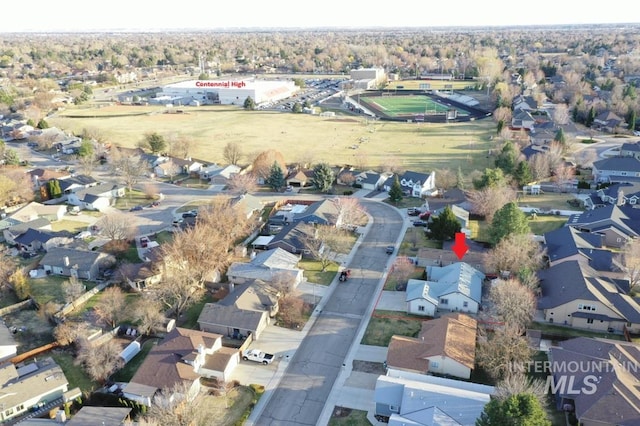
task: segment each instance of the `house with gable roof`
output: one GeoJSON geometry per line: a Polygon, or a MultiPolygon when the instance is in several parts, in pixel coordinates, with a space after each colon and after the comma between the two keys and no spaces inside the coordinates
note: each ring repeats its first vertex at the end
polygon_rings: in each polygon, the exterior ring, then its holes
{"type": "Polygon", "coordinates": [[[581,231],[594,233],[604,236],[603,243],[606,247],[621,248],[629,239],[636,238],[640,233],[640,209],[636,209],[629,205],[606,205],[606,206],[569,216],[566,225],[571,226],[581,231]]]}
{"type": "Polygon", "coordinates": [[[60,366],[51,358],[47,357],[22,366],[17,366],[12,363],[6,363],[0,366],[0,414],[0,423],[4,423],[4,421],[16,418],[27,413],[32,409],[57,401],[62,402],[63,395],[68,389],[68,382],[60,366]]]}
{"type": "Polygon", "coordinates": [[[81,207],[81,209],[102,211],[111,205],[113,199],[123,197],[125,194],[125,187],[119,184],[107,183],[102,183],[97,185],[75,191],[67,196],[67,200],[69,204],[81,207]]]}
{"type": "Polygon", "coordinates": [[[626,204],[633,205],[640,204],[640,181],[635,182],[616,183],[590,193],[588,197],[584,198],[584,204],[586,209],[593,209],[605,206],[609,204],[625,205],[626,204]]]}
{"type": "Polygon", "coordinates": [[[375,415],[387,419],[389,426],[417,425],[475,426],[477,420],[483,412],[484,407],[495,393],[495,387],[429,375],[418,374],[394,369],[388,369],[387,374],[379,376],[376,381],[374,395],[375,415]]]}
{"type": "Polygon", "coordinates": [[[248,262],[235,262],[230,265],[228,269],[227,274],[229,281],[235,284],[241,284],[257,280],[261,280],[267,282],[271,282],[283,274],[289,277],[296,287],[303,280],[303,270],[297,267],[300,257],[284,250],[280,248],[275,248],[257,254],[248,262]]]}
{"type": "Polygon", "coordinates": [[[630,156],[625,157],[611,157],[599,160],[593,162],[592,175],[595,182],[632,182],[640,180],[640,159],[630,156]]]}
{"type": "Polygon", "coordinates": [[[624,291],[628,288],[628,283],[603,276],[583,261],[575,260],[568,260],[552,266],[539,272],[541,295],[538,299],[537,306],[542,312],[545,321],[552,323],[601,332],[622,332],[625,328],[631,333],[640,333],[640,305],[624,291]]]}
{"type": "Polygon", "coordinates": [[[54,231],[29,228],[27,231],[14,238],[14,243],[18,246],[20,250],[33,253],[41,250],[48,251],[52,248],[65,246],[73,242],[73,235],[68,231],[54,231]]]}
{"type": "Polygon", "coordinates": [[[630,156],[635,158],[640,159],[640,141],[633,142],[626,142],[621,145],[620,150],[619,156],[624,157],[630,156]]]}
{"type": "Polygon", "coordinates": [[[477,329],[477,321],[470,316],[458,313],[451,313],[432,320],[423,322],[421,330],[416,338],[398,335],[392,336],[388,348],[386,361],[388,368],[409,371],[422,374],[432,373],[469,379],[475,363],[475,353],[477,329]]]}
{"type": "Polygon", "coordinates": [[[604,248],[603,242],[604,238],[601,234],[584,232],[570,226],[565,226],[548,232],[543,235],[543,244],[545,248],[545,255],[548,265],[552,266],[565,261],[574,260],[586,261],[589,266],[602,273],[611,272],[621,272],[620,266],[612,251],[604,248]]]}
{"type": "Polygon", "coordinates": [[[517,112],[514,111],[514,114],[511,121],[511,129],[520,129],[531,130],[534,126],[536,121],[533,117],[529,111],[523,109],[517,112]]]}
{"type": "Polygon", "coordinates": [[[604,111],[596,116],[593,122],[593,126],[595,129],[612,133],[619,129],[620,127],[625,125],[624,119],[620,117],[616,114],[611,111],[604,111]]]}
{"type": "MultiPolygon", "coordinates": [[[[398,176],[399,181],[404,193],[408,196],[418,198],[435,194],[437,191],[435,179],[435,171],[428,173],[423,173],[410,171],[406,171],[402,176],[398,176]]],[[[385,191],[389,191],[393,184],[396,175],[391,175],[385,182],[383,186],[385,191]]]]}
{"type": "Polygon", "coordinates": [[[201,330],[220,334],[235,338],[242,338],[251,335],[254,340],[258,340],[262,332],[271,322],[271,318],[277,314],[279,293],[277,289],[264,281],[256,281],[232,287],[232,291],[223,299],[216,303],[206,303],[198,317],[198,323],[201,330]]]}
{"type": "Polygon", "coordinates": [[[555,396],[557,410],[564,410],[568,405],[574,413],[580,425],[629,426],[640,424],[640,389],[637,384],[640,379],[640,371],[637,367],[640,363],[640,351],[636,343],[599,338],[578,337],[560,342],[549,350],[550,370],[556,384],[571,379],[575,384],[573,388],[559,386],[555,396]],[[567,372],[566,365],[579,365],[578,371],[567,372]],[[574,391],[584,386],[588,391],[574,391]]]}
{"type": "Polygon", "coordinates": [[[81,279],[90,280],[96,280],[102,270],[112,267],[115,263],[115,257],[110,254],[92,251],[60,247],[53,247],[45,254],[39,262],[39,265],[48,273],[65,276],[74,276],[81,279]]]}
{"type": "Polygon", "coordinates": [[[301,212],[294,212],[291,221],[293,223],[303,222],[309,224],[339,226],[342,224],[337,205],[332,199],[325,199],[323,200],[314,202],[308,205],[301,212]]]}
{"type": "Polygon", "coordinates": [[[465,262],[459,262],[444,266],[426,266],[427,280],[410,279],[407,284],[406,298],[408,314],[427,316],[435,316],[438,311],[448,311],[472,313],[477,313],[481,301],[482,285],[485,275],[465,262]]]}
{"type": "Polygon", "coordinates": [[[222,381],[227,381],[231,373],[239,363],[239,353],[237,349],[222,347],[222,335],[177,327],[172,330],[155,346],[151,350],[130,381],[123,389],[123,396],[132,400],[148,406],[152,405],[154,395],[160,390],[169,389],[179,384],[184,384],[190,392],[197,392],[200,388],[200,377],[215,378],[222,381]]]}

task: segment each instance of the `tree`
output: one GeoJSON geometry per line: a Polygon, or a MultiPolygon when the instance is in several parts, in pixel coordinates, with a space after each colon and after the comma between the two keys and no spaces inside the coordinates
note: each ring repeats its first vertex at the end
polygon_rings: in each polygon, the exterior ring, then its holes
{"type": "Polygon", "coordinates": [[[332,199],[337,211],[337,217],[338,215],[337,223],[340,223],[342,227],[348,229],[355,226],[361,226],[366,225],[368,219],[365,211],[358,199],[354,197],[343,197],[345,196],[332,199]]]}
{"type": "Polygon", "coordinates": [[[635,127],[637,119],[637,115],[635,110],[631,109],[629,113],[626,122],[627,120],[627,129],[632,131],[635,130],[635,127]]]}
{"type": "Polygon", "coordinates": [[[127,306],[125,294],[117,287],[108,287],[103,291],[99,300],[95,305],[93,309],[94,313],[98,319],[100,321],[112,328],[116,326],[121,321],[126,318],[128,314],[126,308],[127,306]]]}
{"type": "Polygon", "coordinates": [[[153,154],[162,152],[166,149],[167,145],[165,138],[161,135],[155,132],[151,133],[147,134],[146,133],[144,142],[150,149],[153,154]]]}
{"type": "Polygon", "coordinates": [[[527,161],[520,161],[513,172],[513,177],[519,188],[529,183],[533,180],[533,176],[527,161]]]}
{"type": "Polygon", "coordinates": [[[514,366],[525,366],[532,356],[534,351],[530,346],[528,340],[520,334],[520,331],[505,324],[495,331],[486,331],[480,330],[476,352],[476,362],[495,380],[500,380],[507,377],[514,372],[514,366]]]}
{"type": "Polygon", "coordinates": [[[543,153],[537,153],[530,157],[528,161],[531,172],[533,176],[533,181],[539,181],[543,180],[547,178],[551,175],[551,170],[550,157],[543,153]]]}
{"type": "Polygon", "coordinates": [[[435,240],[442,241],[453,239],[456,233],[461,232],[461,225],[450,206],[446,206],[438,216],[431,216],[431,221],[428,226],[429,234],[430,238],[435,240]]]}
{"type": "Polygon", "coordinates": [[[566,143],[567,143],[563,128],[561,126],[556,132],[555,137],[554,135],[554,140],[564,147],[566,147],[566,143]]]}
{"type": "Polygon", "coordinates": [[[36,127],[39,129],[47,129],[50,127],[48,123],[45,119],[40,119],[38,122],[36,127]]]}
{"type": "Polygon", "coordinates": [[[14,166],[18,166],[20,163],[20,158],[18,153],[15,149],[9,148],[10,149],[6,149],[4,153],[4,157],[5,165],[14,166]]]}
{"type": "Polygon", "coordinates": [[[145,424],[156,426],[164,425],[179,426],[191,426],[211,424],[212,419],[218,418],[219,415],[206,398],[203,392],[194,390],[184,381],[179,381],[172,385],[163,389],[154,395],[151,407],[144,417],[145,424]]]}
{"type": "Polygon", "coordinates": [[[53,335],[57,343],[62,346],[66,346],[77,342],[85,336],[85,331],[88,329],[86,321],[72,321],[68,319],[67,320],[57,325],[54,330],[53,335]]]}
{"type": "Polygon", "coordinates": [[[535,272],[542,268],[544,262],[545,250],[541,244],[535,241],[528,234],[514,234],[505,235],[487,254],[484,259],[485,271],[491,271],[509,276],[518,276],[522,278],[531,272],[535,272]]]}
{"type": "Polygon", "coordinates": [[[85,286],[77,277],[72,275],[67,280],[62,283],[62,289],[64,294],[65,302],[69,303],[74,301],[81,295],[85,292],[85,286]]]}
{"type": "Polygon", "coordinates": [[[389,191],[389,199],[391,203],[396,204],[397,204],[402,200],[403,196],[403,191],[397,175],[395,175],[393,184],[392,185],[389,191]]]}
{"type": "Polygon", "coordinates": [[[143,293],[134,304],[132,311],[132,319],[137,322],[137,329],[144,335],[150,335],[161,328],[165,320],[165,316],[161,310],[162,306],[160,302],[154,298],[152,293],[143,293]]]}
{"type": "Polygon", "coordinates": [[[389,274],[396,282],[399,287],[405,289],[408,281],[414,273],[415,273],[416,269],[411,259],[405,256],[398,256],[394,261],[389,274]]]}
{"type": "MultiPolygon", "coordinates": [[[[498,155],[495,160],[495,167],[496,167],[502,170],[504,174],[512,174],[516,166],[517,162],[517,158],[518,154],[516,153],[515,146],[512,141],[507,141],[503,146],[500,153],[498,155]]],[[[492,185],[489,182],[488,185],[492,185]]]]}
{"type": "Polygon", "coordinates": [[[447,190],[452,188],[456,186],[457,177],[449,168],[445,168],[436,171],[437,180],[437,184],[438,188],[443,188],[441,189],[447,190]]]}
{"type": "Polygon", "coordinates": [[[233,175],[229,180],[227,184],[227,190],[233,194],[245,194],[253,192],[257,189],[257,184],[256,179],[254,175],[250,173],[242,174],[238,173],[233,175]]]}
{"type": "Polygon", "coordinates": [[[512,395],[505,399],[493,398],[485,406],[483,412],[480,417],[476,422],[476,426],[551,426],[552,422],[548,418],[547,414],[536,396],[528,393],[512,395]]]}
{"type": "Polygon", "coordinates": [[[493,283],[489,293],[489,299],[492,303],[491,312],[495,319],[523,333],[532,320],[536,307],[536,298],[532,290],[522,284],[516,279],[498,280],[493,283]]]}
{"type": "Polygon", "coordinates": [[[47,189],[48,193],[51,198],[57,198],[61,197],[62,193],[62,191],[59,180],[55,179],[52,179],[47,182],[47,189]]]}
{"type": "Polygon", "coordinates": [[[287,170],[286,163],[283,156],[279,151],[273,150],[268,150],[258,153],[252,163],[252,171],[255,176],[260,179],[266,180],[270,175],[274,162],[278,164],[283,173],[287,170]]]}
{"type": "Polygon", "coordinates": [[[313,172],[312,183],[316,188],[322,192],[328,192],[332,187],[333,183],[335,179],[334,173],[329,164],[325,163],[319,163],[313,168],[313,172]]]}
{"type": "Polygon", "coordinates": [[[117,343],[112,339],[100,345],[94,345],[85,340],[81,344],[76,357],[75,363],[82,366],[87,374],[94,380],[104,384],[107,379],[120,364],[122,362],[119,356],[121,349],[117,343]]]}
{"type": "Polygon", "coordinates": [[[19,268],[20,269],[15,269],[13,273],[7,278],[16,296],[20,300],[24,300],[28,298],[31,294],[31,290],[29,282],[23,269],[19,268]]]}
{"type": "Polygon", "coordinates": [[[275,191],[279,191],[281,189],[285,186],[285,178],[283,170],[280,167],[277,162],[273,162],[270,173],[266,181],[266,184],[275,191]]]}
{"type": "Polygon", "coordinates": [[[622,269],[625,273],[626,277],[629,281],[629,293],[635,293],[640,283],[640,240],[636,239],[629,239],[624,245],[621,252],[618,256],[619,263],[622,265],[622,269]]]}
{"type": "Polygon", "coordinates": [[[84,139],[83,139],[81,143],[81,145],[78,150],[78,156],[81,157],[94,156],[94,149],[93,144],[90,140],[84,139]]]}
{"type": "Polygon", "coordinates": [[[493,187],[502,186],[506,184],[506,179],[503,170],[499,168],[487,168],[479,179],[473,179],[473,185],[476,190],[479,190],[488,187],[493,187]]]}
{"type": "Polygon", "coordinates": [[[545,381],[527,376],[526,372],[517,371],[511,374],[504,379],[498,382],[495,387],[495,397],[503,400],[515,395],[524,393],[534,395],[544,406],[547,402],[547,387],[545,381]]]}
{"type": "Polygon", "coordinates": [[[100,229],[102,234],[110,240],[127,240],[132,238],[135,234],[135,229],[130,217],[123,213],[116,211],[114,212],[109,212],[97,221],[97,225],[100,229]]]}
{"type": "Polygon", "coordinates": [[[242,156],[242,150],[239,144],[234,142],[228,142],[223,149],[223,159],[229,164],[238,165],[241,160],[242,156]]]}
{"type": "Polygon", "coordinates": [[[466,193],[467,199],[471,205],[471,212],[477,215],[484,217],[487,222],[491,222],[496,211],[509,202],[516,200],[516,191],[512,188],[503,184],[492,187],[488,187],[478,190],[471,190],[466,193]]]}
{"type": "Polygon", "coordinates": [[[246,110],[255,110],[255,101],[250,96],[246,98],[243,104],[243,108],[246,110]]]}
{"type": "Polygon", "coordinates": [[[112,173],[117,176],[120,176],[127,187],[129,192],[131,192],[134,186],[139,182],[141,177],[148,171],[148,163],[139,156],[123,156],[117,148],[112,148],[110,158],[111,162],[110,163],[112,173]]]}
{"type": "Polygon", "coordinates": [[[521,211],[516,203],[513,201],[506,204],[495,213],[489,231],[490,240],[493,245],[497,244],[505,237],[511,234],[529,234],[530,230],[527,218],[523,211],[521,211]]]}
{"type": "Polygon", "coordinates": [[[347,253],[350,247],[351,239],[348,234],[342,229],[329,225],[313,225],[309,224],[304,227],[304,234],[307,236],[302,240],[305,248],[313,258],[320,262],[322,272],[326,271],[329,265],[336,262],[336,255],[347,253]]]}
{"type": "Polygon", "coordinates": [[[460,166],[458,166],[456,177],[456,187],[461,190],[465,190],[465,178],[462,172],[462,170],[460,166]]]}

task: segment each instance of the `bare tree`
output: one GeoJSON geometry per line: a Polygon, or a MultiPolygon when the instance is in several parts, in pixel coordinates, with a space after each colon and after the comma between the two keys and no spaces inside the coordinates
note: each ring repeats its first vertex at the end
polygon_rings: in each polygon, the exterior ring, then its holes
{"type": "Polygon", "coordinates": [[[489,294],[489,298],[491,302],[491,312],[496,320],[501,321],[509,327],[523,333],[533,318],[536,304],[536,298],[532,290],[522,284],[516,279],[508,279],[506,280],[499,280],[493,283],[489,294]]]}
{"type": "Polygon", "coordinates": [[[5,256],[2,262],[0,262],[0,292],[2,291],[11,290],[12,288],[9,278],[15,273],[18,266],[17,262],[12,258],[5,256]]]}
{"type": "Polygon", "coordinates": [[[96,169],[99,163],[98,155],[94,152],[82,156],[78,156],[78,161],[81,167],[83,174],[88,176],[92,176],[96,169]]]}
{"type": "Polygon", "coordinates": [[[228,182],[228,189],[231,193],[236,194],[244,194],[248,193],[255,192],[257,188],[257,181],[255,176],[251,173],[247,173],[243,174],[236,174],[231,177],[228,182]]]}
{"type": "Polygon", "coordinates": [[[193,283],[196,279],[186,274],[182,274],[178,271],[173,269],[169,269],[161,284],[154,287],[151,291],[154,298],[162,303],[162,305],[168,309],[173,317],[179,318],[186,309],[201,299],[204,295],[204,290],[193,283]]]}
{"type": "Polygon", "coordinates": [[[135,234],[135,229],[132,224],[130,217],[123,213],[119,212],[111,212],[108,213],[98,220],[97,225],[100,229],[102,234],[103,235],[111,240],[126,240],[132,238],[135,234]]]}
{"type": "Polygon", "coordinates": [[[546,251],[541,244],[533,240],[529,235],[519,234],[510,234],[501,240],[493,249],[488,252],[484,258],[484,262],[485,270],[508,275],[513,275],[520,274],[526,271],[536,271],[542,268],[546,251]]]}
{"type": "Polygon", "coordinates": [[[82,321],[76,321],[66,320],[66,321],[58,324],[55,328],[53,334],[57,342],[62,346],[66,346],[79,341],[86,335],[86,331],[88,327],[86,322],[82,321]]]}
{"type": "Polygon", "coordinates": [[[476,352],[476,362],[496,380],[502,380],[513,374],[519,368],[524,367],[531,358],[534,351],[530,348],[529,343],[525,337],[521,335],[519,331],[508,327],[504,327],[499,330],[486,332],[480,332],[476,352]]]}
{"type": "Polygon", "coordinates": [[[167,388],[163,389],[154,396],[152,406],[143,418],[150,425],[197,426],[211,424],[212,419],[219,417],[213,410],[212,404],[207,404],[206,395],[202,392],[195,390],[189,386],[188,382],[177,382],[173,385],[167,388]]]}
{"type": "Polygon", "coordinates": [[[285,175],[288,169],[283,155],[279,151],[273,150],[268,150],[259,153],[253,162],[251,171],[257,178],[266,179],[269,177],[272,166],[276,163],[285,175]]]}
{"type": "Polygon", "coordinates": [[[566,191],[568,186],[575,175],[575,171],[573,167],[564,163],[560,163],[554,170],[554,181],[558,189],[562,192],[566,191]]]}
{"type": "Polygon", "coordinates": [[[99,320],[112,328],[116,326],[119,322],[128,316],[127,304],[125,294],[117,287],[109,287],[103,291],[99,301],[95,305],[93,309],[94,313],[99,320]]]}
{"type": "Polygon", "coordinates": [[[529,377],[524,371],[522,372],[514,368],[514,372],[496,384],[496,388],[495,397],[501,399],[507,399],[511,396],[521,394],[530,394],[535,396],[544,407],[546,405],[548,393],[547,392],[546,382],[535,378],[529,377]]]}
{"type": "Polygon", "coordinates": [[[142,177],[148,172],[149,166],[147,162],[137,155],[131,156],[122,155],[118,149],[114,147],[111,150],[111,159],[110,164],[112,173],[116,176],[119,176],[130,192],[132,191],[134,185],[138,183],[142,177]]]}
{"type": "Polygon", "coordinates": [[[228,164],[237,165],[239,164],[242,158],[242,150],[239,144],[235,142],[228,142],[223,149],[223,158],[228,164]]]}
{"type": "Polygon", "coordinates": [[[540,181],[548,178],[551,174],[550,157],[543,153],[537,153],[532,156],[528,161],[531,172],[535,181],[540,181]]]}
{"type": "Polygon", "coordinates": [[[567,105],[563,103],[556,103],[554,108],[553,117],[554,122],[559,125],[565,125],[569,123],[569,109],[567,105]]]}
{"type": "Polygon", "coordinates": [[[448,168],[437,170],[435,176],[436,174],[437,187],[447,190],[452,188],[456,186],[457,182],[457,175],[452,170],[448,168]]]}
{"type": "Polygon", "coordinates": [[[185,279],[197,288],[203,288],[205,281],[210,281],[215,274],[224,272],[233,259],[233,249],[239,241],[246,236],[250,229],[251,223],[238,205],[233,205],[228,198],[220,196],[212,199],[208,205],[200,207],[198,216],[195,226],[175,234],[172,241],[162,246],[163,255],[169,276],[180,276],[175,278],[179,282],[185,279]]]}
{"type": "Polygon", "coordinates": [[[617,260],[620,264],[629,282],[629,289],[630,293],[635,293],[640,283],[640,239],[630,239],[623,245],[621,253],[617,256],[617,260]]]}
{"type": "Polygon", "coordinates": [[[473,213],[484,217],[486,221],[491,222],[495,213],[506,204],[516,199],[516,192],[511,187],[504,185],[500,185],[496,186],[490,186],[477,190],[471,190],[466,193],[467,199],[471,205],[471,209],[473,213]]]}
{"type": "Polygon", "coordinates": [[[320,262],[323,273],[331,263],[336,263],[336,255],[347,252],[350,246],[350,239],[347,233],[342,229],[329,225],[319,225],[314,227],[313,225],[307,225],[308,231],[304,233],[309,236],[304,239],[303,243],[306,250],[308,250],[313,258],[320,262]]]}
{"type": "Polygon", "coordinates": [[[137,301],[136,301],[132,310],[132,316],[135,321],[137,321],[137,327],[141,334],[146,335],[150,335],[160,329],[165,320],[165,314],[161,311],[162,307],[161,302],[155,299],[152,293],[143,293],[137,301]]]}
{"type": "Polygon", "coordinates": [[[365,211],[358,199],[354,197],[338,197],[331,200],[333,201],[338,213],[338,218],[337,222],[341,224],[341,226],[349,228],[355,226],[361,226],[366,225],[368,219],[365,211]]]}
{"type": "Polygon", "coordinates": [[[63,282],[61,286],[65,297],[65,301],[68,303],[73,301],[83,294],[85,290],[85,286],[77,277],[72,275],[69,279],[63,282]]]}
{"type": "Polygon", "coordinates": [[[415,267],[412,260],[405,256],[398,256],[395,260],[391,268],[389,275],[396,280],[397,284],[402,287],[406,288],[406,285],[411,276],[415,273],[415,267]]]}
{"type": "Polygon", "coordinates": [[[577,164],[583,168],[592,167],[594,161],[598,160],[598,155],[596,149],[587,148],[589,149],[584,149],[578,152],[574,155],[577,164]]]}
{"type": "Polygon", "coordinates": [[[79,348],[76,358],[75,363],[82,366],[87,374],[93,379],[101,383],[105,382],[110,375],[116,370],[122,361],[119,356],[121,349],[117,343],[112,339],[100,345],[92,345],[89,341],[84,341],[79,348]]]}

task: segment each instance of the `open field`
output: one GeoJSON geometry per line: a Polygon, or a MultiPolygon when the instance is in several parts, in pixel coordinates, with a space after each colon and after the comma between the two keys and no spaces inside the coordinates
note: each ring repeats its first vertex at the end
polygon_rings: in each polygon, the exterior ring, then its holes
{"type": "Polygon", "coordinates": [[[365,96],[359,97],[360,102],[375,104],[376,107],[381,110],[387,115],[394,117],[401,115],[418,114],[425,114],[425,112],[432,112],[445,113],[451,108],[447,106],[435,101],[424,95],[399,95],[390,97],[380,96],[373,97],[365,96]]]}
{"type": "Polygon", "coordinates": [[[232,106],[185,107],[185,114],[164,114],[164,106],[108,106],[101,108],[71,108],[49,119],[49,124],[78,134],[84,129],[96,129],[108,141],[124,147],[135,147],[149,132],[156,132],[167,137],[173,135],[190,139],[194,143],[190,153],[193,158],[214,162],[223,162],[222,149],[229,142],[239,143],[246,155],[272,148],[281,151],[288,162],[307,160],[315,162],[327,161],[331,164],[365,164],[372,168],[388,163],[393,160],[404,168],[420,171],[437,170],[445,167],[456,171],[459,165],[465,173],[493,166],[491,158],[486,158],[487,151],[494,146],[490,140],[495,126],[491,120],[447,124],[375,122],[358,117],[321,117],[313,115],[257,111],[248,112],[232,106]]]}

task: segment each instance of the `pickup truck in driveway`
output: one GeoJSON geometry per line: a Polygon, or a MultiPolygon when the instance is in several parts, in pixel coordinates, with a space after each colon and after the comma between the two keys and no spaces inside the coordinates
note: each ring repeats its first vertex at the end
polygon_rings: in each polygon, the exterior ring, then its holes
{"type": "Polygon", "coordinates": [[[246,361],[250,361],[259,362],[265,365],[269,364],[274,360],[274,355],[260,351],[259,349],[252,349],[243,351],[242,359],[246,361]]]}

